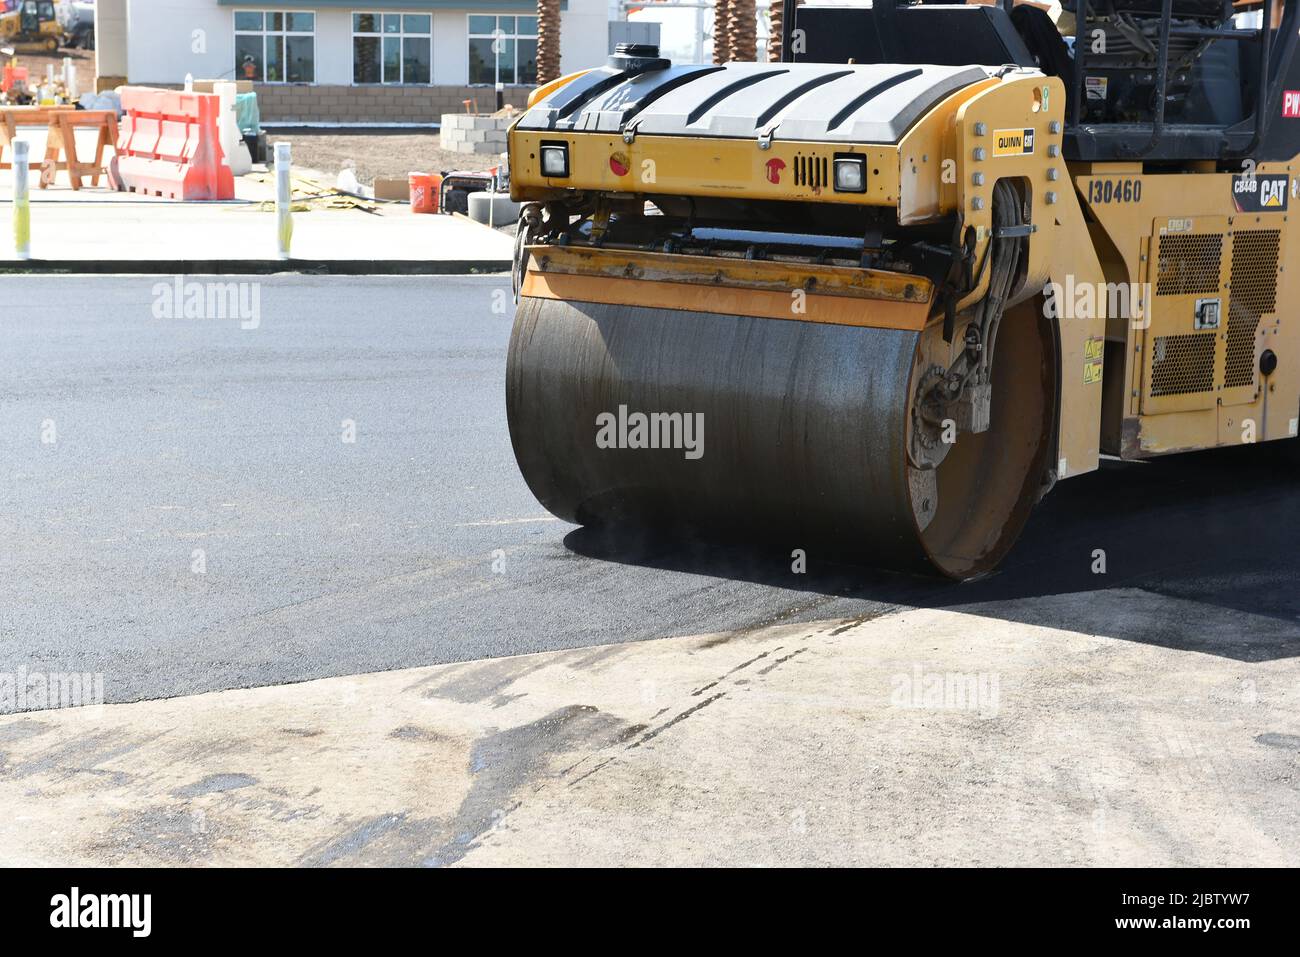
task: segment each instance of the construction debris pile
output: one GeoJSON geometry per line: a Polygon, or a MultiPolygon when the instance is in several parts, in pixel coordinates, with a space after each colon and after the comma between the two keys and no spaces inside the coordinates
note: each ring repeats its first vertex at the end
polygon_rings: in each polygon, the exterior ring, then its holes
{"type": "MultiPolygon", "coordinates": [[[[354,209],[368,213],[376,213],[382,200],[377,200],[327,185],[303,175],[291,174],[290,212],[308,212],[320,209],[354,209]]],[[[275,212],[276,205],[273,199],[251,205],[247,208],[265,212],[275,212]]],[[[252,180],[274,187],[274,174],[253,174],[252,180]]]]}
{"type": "Polygon", "coordinates": [[[64,58],[61,69],[56,71],[54,64],[47,64],[45,78],[32,77],[28,67],[20,63],[18,56],[12,56],[0,72],[0,106],[47,106],[68,105],[76,103],[79,95],[75,68],[70,58],[64,58]]]}

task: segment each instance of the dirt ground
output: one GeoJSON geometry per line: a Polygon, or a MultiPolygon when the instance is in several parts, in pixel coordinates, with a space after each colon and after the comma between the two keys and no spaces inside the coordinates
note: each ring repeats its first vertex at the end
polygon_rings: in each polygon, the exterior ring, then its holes
{"type": "Polygon", "coordinates": [[[15,57],[19,66],[28,66],[30,79],[34,80],[45,77],[48,64],[54,64],[56,75],[62,71],[62,61],[65,56],[72,59],[77,78],[78,89],[81,93],[94,92],[95,74],[95,54],[93,50],[71,49],[60,49],[53,55],[30,53],[20,53],[15,57]]]}
{"type": "Polygon", "coordinates": [[[360,183],[371,184],[376,177],[403,178],[410,172],[445,172],[453,170],[485,170],[500,163],[496,157],[457,153],[440,149],[440,136],[434,133],[386,133],[346,134],[308,133],[295,131],[268,136],[268,143],[287,141],[292,144],[292,158],[294,167],[321,171],[332,177],[348,166],[353,166],[360,183]]]}

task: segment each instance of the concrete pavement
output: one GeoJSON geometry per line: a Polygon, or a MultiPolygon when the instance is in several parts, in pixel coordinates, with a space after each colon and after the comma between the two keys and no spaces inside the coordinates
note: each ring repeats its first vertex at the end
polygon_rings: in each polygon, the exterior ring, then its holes
{"type": "MultiPolygon", "coordinates": [[[[275,213],[260,205],[274,199],[274,182],[264,173],[236,179],[236,201],[214,203],[180,202],[115,192],[101,179],[100,187],[72,191],[63,172],[49,190],[37,189],[39,159],[44,142],[39,130],[22,134],[32,143],[31,199],[31,260],[17,260],[11,238],[12,170],[0,170],[0,220],[6,229],[0,242],[0,270],[114,273],[214,273],[233,274],[308,271],[341,274],[458,274],[508,271],[514,250],[511,237],[460,216],[414,215],[406,204],[379,204],[374,212],[319,208],[296,212],[290,261],[279,260],[275,213]]],[[[93,138],[78,145],[83,157],[93,156],[93,138]]],[[[300,170],[301,175],[316,175],[326,186],[331,181],[309,170],[300,170]]]]}
{"type": "MultiPolygon", "coordinates": [[[[1300,865],[1300,667],[1295,658],[1249,662],[1072,631],[997,621],[975,611],[911,610],[864,622],[823,621],[339,678],[302,684],[0,719],[0,803],[14,811],[0,819],[0,862],[10,865],[795,865],[1300,865]]],[[[1086,602],[1104,617],[1123,618],[1136,607],[1170,621],[1196,619],[1207,640],[1231,642],[1240,634],[1278,631],[1272,620],[1123,588],[1046,600],[1066,607],[1086,602]]]]}
{"type": "MultiPolygon", "coordinates": [[[[275,212],[242,203],[77,202],[64,200],[32,204],[31,260],[18,261],[8,238],[0,247],[0,269],[119,273],[261,273],[311,270],[345,274],[458,274],[509,270],[513,247],[510,236],[459,216],[415,215],[404,205],[383,206],[371,214],[353,209],[324,209],[295,213],[290,261],[278,260],[275,212]]],[[[7,202],[3,220],[7,225],[12,204],[7,202]]]]}

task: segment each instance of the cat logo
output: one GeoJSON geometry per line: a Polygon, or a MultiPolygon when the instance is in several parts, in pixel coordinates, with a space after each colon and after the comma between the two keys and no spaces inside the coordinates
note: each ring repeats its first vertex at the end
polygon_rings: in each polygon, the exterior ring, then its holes
{"type": "Polygon", "coordinates": [[[1289,195],[1291,189],[1289,176],[1282,174],[1257,174],[1234,175],[1232,190],[1234,203],[1238,212],[1286,211],[1288,207],[1289,195]]]}
{"type": "Polygon", "coordinates": [[[1032,154],[1034,150],[1034,131],[1031,127],[1023,129],[1003,129],[994,131],[994,139],[993,156],[997,157],[1008,156],[1020,156],[1032,154]]]}
{"type": "Polygon", "coordinates": [[[1284,208],[1287,204],[1287,180],[1283,178],[1268,178],[1261,183],[1261,208],[1284,208]]]}

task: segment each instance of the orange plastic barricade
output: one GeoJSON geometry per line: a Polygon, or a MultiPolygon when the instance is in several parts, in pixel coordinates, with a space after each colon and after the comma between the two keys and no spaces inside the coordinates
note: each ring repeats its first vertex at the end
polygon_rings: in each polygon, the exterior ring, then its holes
{"type": "Polygon", "coordinates": [[[221,200],[234,198],[234,182],[230,167],[224,163],[218,135],[219,98],[216,94],[180,92],[139,87],[124,87],[121,91],[122,118],[112,181],[117,189],[184,200],[221,200]]]}
{"type": "Polygon", "coordinates": [[[440,187],[442,177],[438,174],[411,172],[408,177],[411,211],[415,213],[438,213],[438,207],[440,187]]]}

